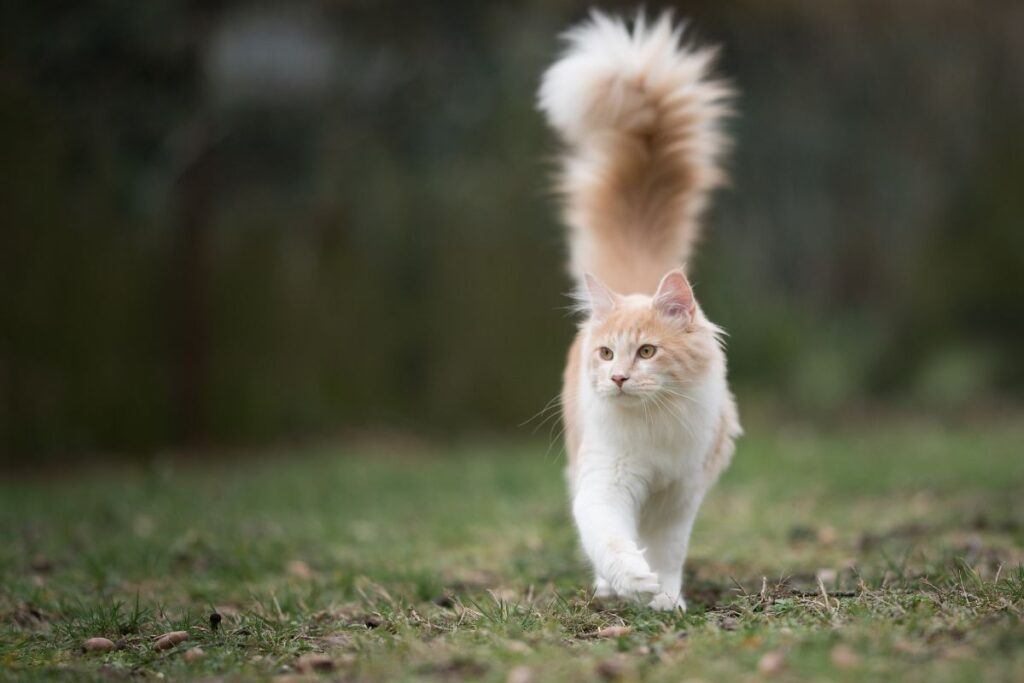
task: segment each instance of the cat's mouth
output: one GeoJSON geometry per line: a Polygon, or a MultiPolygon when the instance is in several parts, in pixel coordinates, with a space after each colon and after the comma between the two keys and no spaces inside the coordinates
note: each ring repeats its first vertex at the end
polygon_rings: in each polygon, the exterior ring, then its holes
{"type": "Polygon", "coordinates": [[[604,393],[605,397],[614,400],[628,402],[639,402],[648,399],[654,392],[645,388],[631,387],[628,386],[624,387],[612,387],[607,389],[604,393]]]}

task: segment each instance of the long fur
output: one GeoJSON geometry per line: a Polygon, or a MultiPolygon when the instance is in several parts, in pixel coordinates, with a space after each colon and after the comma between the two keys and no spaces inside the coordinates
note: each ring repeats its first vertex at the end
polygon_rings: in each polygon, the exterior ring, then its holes
{"type": "Polygon", "coordinates": [[[570,270],[577,282],[582,312],[586,314],[567,359],[562,398],[568,456],[567,476],[580,543],[593,565],[597,595],[642,598],[657,609],[684,609],[682,574],[690,533],[703,497],[732,458],[734,441],[741,433],[737,410],[728,387],[720,329],[704,316],[681,266],[689,256],[698,233],[698,218],[710,191],[724,179],[717,162],[726,143],[719,126],[728,109],[729,88],[707,76],[714,51],[681,47],[681,32],[666,15],[650,26],[639,16],[630,31],[623,22],[594,12],[588,21],[566,33],[568,49],[543,77],[539,104],[566,144],[560,188],[565,197],[565,218],[570,230],[570,270]]]}
{"type": "Polygon", "coordinates": [[[565,143],[559,188],[565,199],[565,219],[570,227],[570,272],[580,284],[586,271],[594,274],[617,292],[652,294],[662,274],[686,261],[698,236],[698,218],[710,191],[725,180],[718,163],[727,142],[720,125],[728,113],[732,91],[725,83],[708,76],[717,51],[682,46],[682,27],[674,27],[667,13],[651,25],[640,14],[630,31],[624,22],[593,11],[589,20],[565,33],[567,47],[560,59],[545,72],[539,92],[539,106],[565,143]]]}

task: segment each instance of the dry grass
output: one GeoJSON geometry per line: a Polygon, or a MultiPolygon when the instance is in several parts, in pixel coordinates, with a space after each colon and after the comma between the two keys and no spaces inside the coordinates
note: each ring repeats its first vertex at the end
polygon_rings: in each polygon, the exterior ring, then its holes
{"type": "Polygon", "coordinates": [[[1024,427],[1006,423],[983,428],[893,427],[869,433],[753,430],[698,523],[687,585],[690,614],[666,615],[627,604],[598,604],[585,593],[586,569],[578,557],[562,494],[560,463],[541,446],[460,448],[449,454],[402,455],[343,453],[320,448],[247,462],[179,466],[163,461],[142,470],[0,485],[0,678],[112,678],[163,675],[169,678],[323,676],[345,680],[664,680],[1024,680],[1024,427]],[[155,635],[188,630],[189,640],[166,651],[154,648],[155,635]],[[82,642],[97,635],[114,641],[114,652],[83,654],[82,642]],[[215,630],[208,617],[222,615],[215,630]]]}

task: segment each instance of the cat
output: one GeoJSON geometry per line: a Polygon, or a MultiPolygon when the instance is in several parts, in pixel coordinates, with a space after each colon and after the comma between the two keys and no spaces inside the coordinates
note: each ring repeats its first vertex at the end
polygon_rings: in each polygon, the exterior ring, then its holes
{"type": "Polygon", "coordinates": [[[742,433],[735,402],[728,386],[722,329],[707,319],[683,270],[698,233],[698,220],[710,192],[725,181],[718,161],[728,143],[721,124],[731,112],[732,89],[709,75],[716,51],[683,46],[681,29],[667,14],[649,24],[641,13],[629,28],[625,22],[594,11],[587,20],[565,33],[567,49],[542,77],[538,105],[565,145],[558,188],[569,230],[569,270],[577,283],[579,308],[585,316],[569,352],[561,397],[568,461],[566,473],[580,542],[594,569],[596,596],[641,599],[657,610],[685,610],[683,567],[694,520],[705,494],[732,459],[735,441],[742,433]]]}

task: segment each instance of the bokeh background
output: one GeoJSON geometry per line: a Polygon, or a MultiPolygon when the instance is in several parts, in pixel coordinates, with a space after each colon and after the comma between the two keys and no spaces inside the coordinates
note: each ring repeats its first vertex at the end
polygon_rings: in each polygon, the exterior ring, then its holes
{"type": "MultiPolygon", "coordinates": [[[[0,445],[6,465],[53,461],[385,431],[444,438],[469,434],[523,435],[519,425],[555,395],[573,323],[565,311],[562,231],[548,186],[555,144],[533,105],[539,75],[560,49],[556,35],[584,16],[590,3],[546,0],[516,3],[307,1],[283,3],[167,0],[42,3],[19,0],[0,9],[0,208],[0,445]]],[[[723,45],[720,69],[742,91],[729,166],[734,184],[717,195],[694,273],[699,299],[712,318],[728,329],[732,377],[744,406],[829,419],[878,410],[956,417],[1018,405],[1024,386],[1024,6],[1014,1],[921,0],[881,1],[675,2],[676,14],[692,18],[691,37],[723,45]]],[[[604,9],[629,12],[633,4],[602,3],[604,9]]]]}

